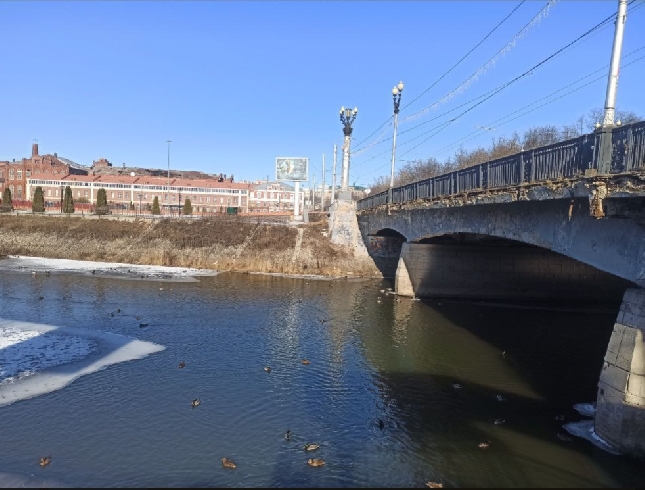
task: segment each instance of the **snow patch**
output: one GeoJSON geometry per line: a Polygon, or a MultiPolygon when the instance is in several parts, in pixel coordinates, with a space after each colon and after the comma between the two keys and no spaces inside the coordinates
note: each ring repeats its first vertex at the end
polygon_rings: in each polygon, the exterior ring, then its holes
{"type": "Polygon", "coordinates": [[[563,425],[563,428],[572,435],[586,439],[597,447],[615,455],[619,455],[622,453],[619,452],[595,433],[594,428],[594,420],[583,420],[583,421],[567,423],[563,425]]]}

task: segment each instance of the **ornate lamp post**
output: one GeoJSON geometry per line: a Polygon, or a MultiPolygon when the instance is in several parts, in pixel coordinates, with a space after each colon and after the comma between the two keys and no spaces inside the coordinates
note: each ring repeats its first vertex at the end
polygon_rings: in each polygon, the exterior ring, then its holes
{"type": "Polygon", "coordinates": [[[349,171],[350,149],[351,134],[353,130],[352,125],[357,115],[358,111],[356,107],[353,110],[344,108],[344,105],[340,110],[340,119],[343,124],[344,142],[342,149],[343,151],[343,158],[341,180],[341,192],[344,192],[348,190],[349,171]]]}
{"type": "Polygon", "coordinates": [[[393,144],[392,149],[391,172],[391,176],[388,195],[388,214],[389,214],[393,196],[392,197],[392,192],[394,181],[395,160],[396,150],[396,142],[398,118],[399,109],[402,91],[404,87],[404,85],[402,81],[392,89],[394,109],[394,123],[393,144]]]}

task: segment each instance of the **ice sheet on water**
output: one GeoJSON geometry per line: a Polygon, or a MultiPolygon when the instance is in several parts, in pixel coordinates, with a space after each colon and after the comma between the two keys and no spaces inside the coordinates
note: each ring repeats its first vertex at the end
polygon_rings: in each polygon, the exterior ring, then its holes
{"type": "Polygon", "coordinates": [[[56,259],[10,255],[0,260],[0,269],[11,271],[41,274],[47,271],[54,271],[70,273],[80,273],[86,275],[91,274],[106,277],[130,279],[140,279],[189,282],[196,281],[198,276],[216,276],[218,271],[202,269],[159,266],[137,265],[118,263],[56,259]]]}
{"type": "Polygon", "coordinates": [[[0,488],[73,488],[72,486],[65,483],[33,474],[28,476],[17,474],[2,472],[0,472],[0,488]]]}
{"type": "Polygon", "coordinates": [[[563,428],[571,434],[575,436],[584,438],[596,446],[612,454],[619,455],[621,454],[609,444],[597,435],[594,430],[594,420],[583,420],[581,421],[568,423],[563,425],[563,428]]]}
{"type": "Polygon", "coordinates": [[[66,363],[74,362],[87,356],[97,348],[97,343],[91,339],[70,335],[62,335],[50,332],[45,333],[32,330],[23,330],[19,328],[8,326],[0,326],[0,386],[10,383],[34,374],[38,371],[66,363]]]}
{"type": "Polygon", "coordinates": [[[113,364],[143,358],[152,353],[164,350],[164,346],[121,335],[91,330],[14,321],[0,318],[0,371],[2,371],[0,386],[0,407],[19,401],[63,388],[81,376],[93,373],[113,364]]]}

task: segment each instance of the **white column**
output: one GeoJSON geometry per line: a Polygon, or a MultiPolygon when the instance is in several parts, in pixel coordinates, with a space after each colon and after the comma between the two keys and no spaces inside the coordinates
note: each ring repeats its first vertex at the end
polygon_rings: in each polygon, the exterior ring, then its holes
{"type": "Polygon", "coordinates": [[[615,109],[616,96],[622,46],[623,39],[624,27],[626,21],[627,5],[627,0],[619,0],[618,11],[615,26],[615,31],[610,66],[610,70],[606,95],[605,109],[604,114],[603,127],[610,127],[614,125],[615,109]]]}
{"type": "Polygon", "coordinates": [[[299,216],[299,210],[300,198],[299,193],[300,195],[299,186],[300,182],[296,180],[295,184],[294,205],[294,216],[299,216]]]}
{"type": "Polygon", "coordinates": [[[343,152],[343,158],[341,180],[341,191],[347,191],[348,189],[349,170],[350,148],[351,135],[346,135],[344,138],[344,143],[342,148],[343,152]]]}

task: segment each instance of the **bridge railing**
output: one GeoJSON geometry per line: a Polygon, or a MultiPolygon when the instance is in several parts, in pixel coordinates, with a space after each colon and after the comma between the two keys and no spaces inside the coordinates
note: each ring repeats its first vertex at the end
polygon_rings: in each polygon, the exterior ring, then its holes
{"type": "MultiPolygon", "coordinates": [[[[570,179],[583,176],[588,169],[599,169],[598,160],[600,144],[600,133],[592,133],[561,142],[523,152],[401,186],[392,189],[392,203],[397,204],[416,200],[446,197],[472,191],[484,191],[565,178],[570,179]]],[[[615,128],[612,133],[613,152],[610,173],[628,172],[645,168],[645,121],[615,128]]],[[[357,201],[357,210],[363,210],[388,204],[388,190],[357,201]]]]}

